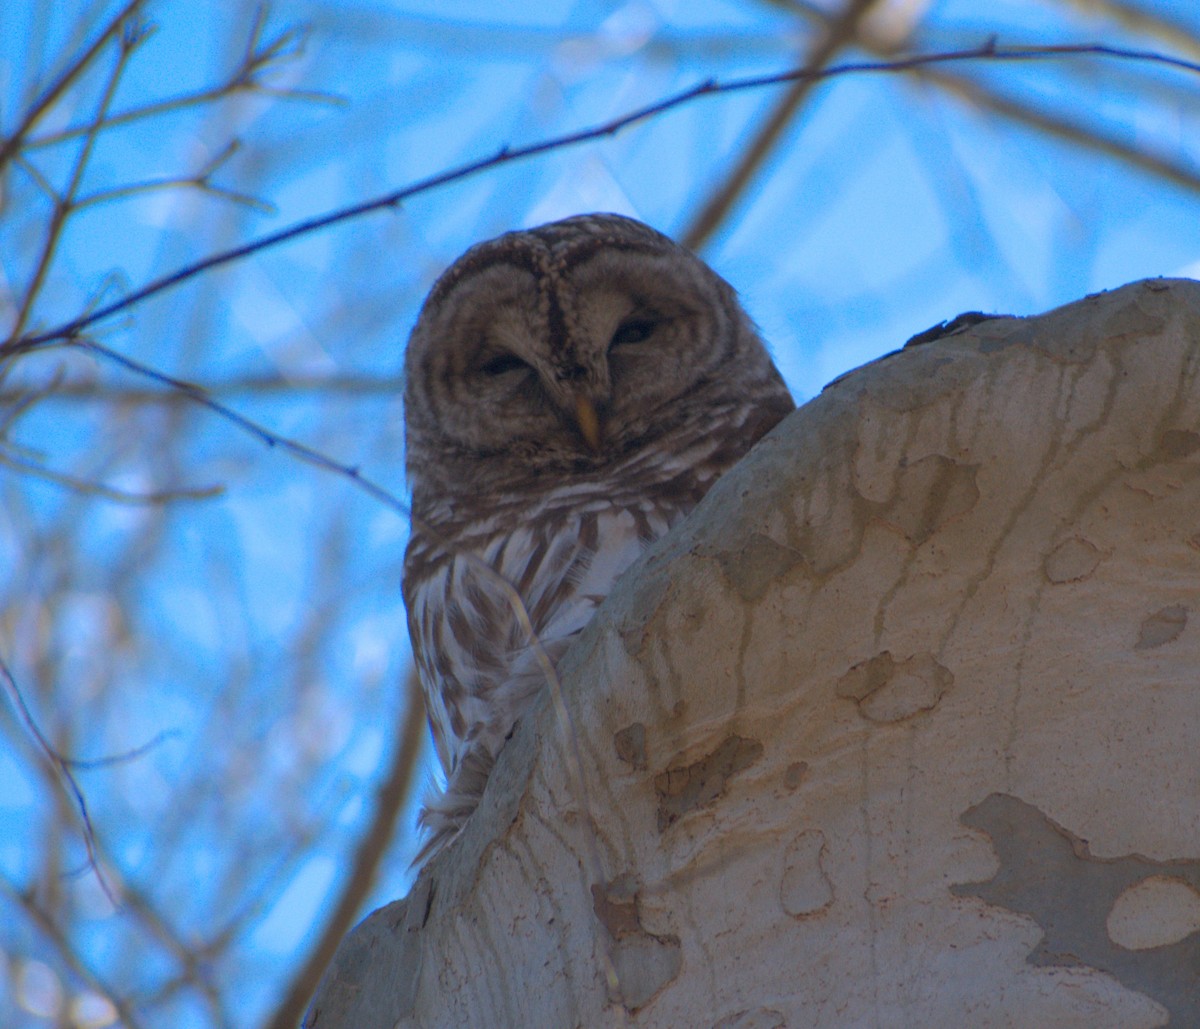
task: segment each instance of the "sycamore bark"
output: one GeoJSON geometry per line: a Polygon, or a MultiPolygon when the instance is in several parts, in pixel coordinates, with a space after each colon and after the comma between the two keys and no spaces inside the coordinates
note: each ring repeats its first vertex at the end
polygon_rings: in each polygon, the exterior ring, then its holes
{"type": "Polygon", "coordinates": [[[902,350],[843,377],[794,414],[718,484],[693,516],[628,573],[561,665],[565,717],[548,695],[507,744],[479,812],[453,847],[424,870],[410,897],[373,913],[346,941],[308,1018],[315,1029],[409,1026],[666,1027],[1156,1026],[1200,1024],[1200,324],[1200,283],[1161,280],[1138,283],[1030,319],[1000,318],[902,350]]]}

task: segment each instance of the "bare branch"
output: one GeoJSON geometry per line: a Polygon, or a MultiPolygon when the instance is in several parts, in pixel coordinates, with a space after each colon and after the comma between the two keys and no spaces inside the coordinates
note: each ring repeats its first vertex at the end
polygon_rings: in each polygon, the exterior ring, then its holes
{"type": "Polygon", "coordinates": [[[106,113],[87,122],[24,140],[21,149],[28,151],[47,148],[85,135],[212,103],[237,92],[252,92],[283,99],[334,104],[345,103],[342,97],[318,91],[272,87],[262,82],[258,76],[274,67],[301,55],[307,38],[306,29],[295,27],[286,29],[259,49],[264,9],[260,8],[240,62],[225,81],[211,87],[181,94],[112,114],[106,113]]]}
{"type": "Polygon", "coordinates": [[[61,196],[55,187],[33,162],[22,153],[16,153],[13,158],[13,163],[28,175],[53,204],[58,204],[61,200],[61,196]]]}
{"type": "Polygon", "coordinates": [[[79,493],[122,504],[133,505],[161,505],[182,500],[199,500],[210,499],[224,494],[225,486],[218,484],[205,487],[185,488],[147,492],[133,492],[59,472],[41,463],[0,450],[0,463],[40,479],[79,493]]]}
{"type": "Polygon", "coordinates": [[[113,37],[117,35],[143,4],[145,0],[131,0],[112,18],[101,33],[84,52],[76,58],[27,110],[21,122],[11,135],[0,146],[0,172],[25,145],[28,134],[41,118],[92,63],[113,37]]]}
{"type": "Polygon", "coordinates": [[[117,908],[118,902],[97,861],[95,835],[85,798],[66,761],[61,757],[42,732],[28,707],[22,694],[5,660],[0,656],[0,677],[3,681],[5,690],[29,732],[36,741],[51,766],[56,770],[61,782],[65,783],[73,798],[82,826],[82,834],[89,864],[109,901],[117,908]]]}
{"type": "MultiPolygon", "coordinates": [[[[690,249],[699,250],[725,220],[754,175],[775,149],[786,127],[793,122],[805,100],[819,81],[815,76],[796,80],[772,110],[749,145],[739,151],[739,156],[732,171],[701,207],[691,224],[682,234],[681,242],[690,249]]],[[[839,51],[854,43],[860,26],[878,0],[848,0],[845,9],[830,20],[826,30],[804,62],[804,68],[813,73],[826,66],[839,51]]]]}
{"type": "Polygon", "coordinates": [[[70,340],[71,345],[96,354],[112,363],[119,365],[139,376],[159,383],[212,411],[269,447],[276,448],[306,463],[348,478],[366,493],[404,517],[410,517],[408,506],[397,496],[363,475],[357,467],[342,463],[306,445],[277,434],[212,397],[203,387],[166,374],[90,339],[80,337],[70,340]]]}
{"type": "Polygon", "coordinates": [[[144,1000],[140,1006],[146,1009],[162,1002],[184,985],[192,985],[204,999],[215,1026],[229,1025],[221,996],[203,967],[213,954],[210,949],[196,943],[174,927],[155,905],[143,888],[122,878],[119,882],[123,912],[129,915],[155,939],[160,943],[179,965],[180,972],[151,997],[144,1000]]]}
{"type": "Polygon", "coordinates": [[[0,440],[6,440],[13,428],[22,417],[38,403],[54,393],[61,385],[63,378],[63,371],[60,367],[43,383],[35,389],[6,391],[3,395],[4,399],[0,403],[4,403],[7,409],[0,419],[0,440]]]}
{"type": "MultiPolygon", "coordinates": [[[[238,395],[295,395],[307,393],[371,397],[399,395],[404,389],[404,380],[401,375],[348,374],[312,376],[247,375],[207,382],[203,388],[210,397],[238,395]]],[[[64,381],[41,399],[49,401],[92,402],[110,404],[173,404],[187,401],[186,397],[176,392],[144,387],[122,387],[88,381],[64,381]]],[[[0,391],[0,408],[16,403],[29,394],[22,390],[11,388],[0,391]]],[[[4,426],[0,421],[0,436],[4,426]]]]}
{"type": "Polygon", "coordinates": [[[704,97],[742,92],[804,80],[822,80],[854,74],[898,74],[934,65],[980,60],[1023,62],[1086,56],[1152,63],[1200,74],[1200,63],[1155,52],[1091,44],[1012,47],[999,47],[991,39],[980,46],[964,50],[916,55],[895,60],[854,62],[814,71],[804,69],[719,82],[713,79],[599,125],[518,148],[502,147],[496,154],[444,171],[398,190],[306,220],[233,249],[218,253],[153,281],[121,299],[47,331],[24,337],[15,334],[0,347],[0,356],[11,356],[68,340],[95,323],[206,272],[327,227],[393,208],[413,197],[499,166],[612,135],[632,126],[704,97]]]}
{"type": "Polygon", "coordinates": [[[940,87],[967,102],[1034,129],[1112,158],[1196,192],[1200,192],[1200,169],[1192,169],[1163,155],[1148,152],[1066,116],[1053,114],[990,89],[980,83],[952,73],[935,71],[921,73],[940,87]]]}
{"type": "Polygon", "coordinates": [[[140,759],[158,748],[164,743],[181,735],[180,730],[164,730],[155,734],[155,736],[145,743],[119,753],[92,759],[85,759],[61,757],[63,762],[73,768],[83,771],[98,770],[132,762],[140,759]]]}
{"type": "MultiPolygon", "coordinates": [[[[56,200],[47,230],[46,237],[31,280],[25,291],[12,331],[13,335],[19,335],[28,320],[58,246],[66,222],[73,210],[84,172],[90,160],[98,135],[98,130],[94,129],[86,134],[71,171],[67,188],[56,200]]],[[[117,59],[107,81],[98,106],[98,117],[102,119],[112,102],[119,81],[133,53],[148,38],[149,29],[126,20],[123,24],[117,59]]]]}
{"type": "Polygon", "coordinates": [[[63,962],[82,980],[112,1003],[121,1019],[121,1024],[129,1029],[139,1029],[143,1024],[135,1015],[127,1001],[121,999],[116,990],[96,973],[81,956],[67,933],[34,897],[31,892],[21,889],[5,875],[0,874],[0,886],[9,896],[12,902],[24,911],[54,945],[63,962]]]}
{"type": "Polygon", "coordinates": [[[97,192],[80,199],[75,205],[75,210],[120,200],[155,191],[180,188],[195,188],[202,192],[258,211],[265,214],[273,214],[277,211],[274,205],[257,197],[211,183],[202,178],[190,177],[178,177],[146,181],[97,192]]]}
{"type": "Polygon", "coordinates": [[[1200,58],[1200,41],[1182,17],[1173,17],[1168,13],[1120,0],[1064,0],[1070,5],[1090,13],[1110,18],[1130,30],[1154,38],[1180,51],[1200,58]]]}
{"type": "Polygon", "coordinates": [[[193,175],[172,177],[144,181],[99,191],[80,198],[73,203],[75,210],[159,190],[175,188],[194,188],[219,198],[252,208],[262,213],[273,214],[276,210],[275,205],[260,198],[213,183],[212,176],[235,155],[241,145],[236,139],[230,141],[224,148],[193,175]]]}

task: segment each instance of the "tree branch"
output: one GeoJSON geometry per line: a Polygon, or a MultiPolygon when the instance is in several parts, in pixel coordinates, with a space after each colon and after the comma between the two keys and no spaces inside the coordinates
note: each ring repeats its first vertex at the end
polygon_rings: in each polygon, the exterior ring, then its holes
{"type": "Polygon", "coordinates": [[[0,146],[0,172],[22,148],[31,129],[45,113],[92,63],[101,51],[143,4],[145,0],[130,0],[111,20],[87,50],[74,60],[28,109],[20,124],[0,146]]]}
{"type": "Polygon", "coordinates": [[[139,492],[123,490],[105,483],[81,478],[57,471],[39,462],[0,450],[0,463],[74,492],[96,497],[116,503],[131,505],[150,505],[155,506],[182,500],[198,500],[211,499],[224,493],[224,486],[219,484],[209,486],[139,492]]]}
{"type": "MultiPolygon", "coordinates": [[[[403,392],[404,380],[401,375],[374,375],[347,373],[328,375],[307,375],[282,377],[276,374],[251,374],[206,382],[204,392],[211,397],[238,395],[291,395],[312,393],[375,397],[383,395],[396,396],[403,392]]],[[[187,395],[146,387],[120,387],[89,381],[65,381],[38,397],[41,402],[65,401],[116,404],[164,404],[188,402],[187,395]]],[[[13,387],[0,390],[0,410],[30,400],[28,391],[13,387]]],[[[0,419],[0,437],[5,422],[0,419]]]]}
{"type": "Polygon", "coordinates": [[[95,834],[85,798],[71,770],[70,763],[59,754],[40,729],[4,659],[0,656],[0,680],[14,707],[51,767],[56,771],[60,784],[65,784],[73,799],[82,827],[82,834],[89,865],[94,871],[97,879],[108,900],[117,908],[118,904],[113,892],[97,861],[95,834]]]}
{"type": "MultiPolygon", "coordinates": [[[[29,284],[22,299],[12,331],[14,337],[22,332],[33,308],[55,253],[67,220],[76,208],[76,201],[83,177],[98,138],[98,128],[93,128],[84,137],[72,168],[67,188],[55,201],[44,243],[29,284]]],[[[115,63],[107,81],[97,109],[97,125],[102,120],[113,100],[117,86],[130,58],[147,35],[147,30],[132,23],[126,23],[115,63]]]]}
{"type": "Polygon", "coordinates": [[[987,109],[1005,118],[1102,154],[1196,192],[1200,192],[1200,170],[1191,169],[1162,155],[1140,150],[1119,139],[1102,134],[1076,120],[1039,109],[990,89],[980,83],[942,70],[922,73],[941,88],[967,103],[987,109]]]}
{"type": "Polygon", "coordinates": [[[615,135],[622,130],[704,97],[745,92],[798,81],[817,81],[854,74],[898,74],[934,65],[979,60],[1024,62],[1085,56],[1152,63],[1200,74],[1200,63],[1155,52],[1094,44],[1000,47],[991,40],[979,46],[962,50],[917,55],[893,60],[854,62],[817,70],[802,69],[719,82],[712,79],[601,124],[518,148],[502,147],[496,154],[449,169],[392,192],[309,219],[227,251],[216,254],[153,281],[121,299],[44,332],[28,336],[14,336],[0,346],[0,357],[12,356],[69,340],[94,324],[206,272],[327,227],[399,206],[408,199],[500,166],[556,150],[615,135]]]}
{"type": "Polygon", "coordinates": [[[21,889],[5,875],[0,875],[0,886],[15,904],[23,910],[53,944],[65,964],[84,982],[103,996],[112,1004],[121,1020],[121,1025],[130,1029],[141,1029],[143,1023],[134,1013],[128,1002],[122,999],[116,989],[89,966],[80,954],[68,934],[30,892],[21,889]]]}
{"type": "MultiPolygon", "coordinates": [[[[699,250],[725,220],[752,178],[776,147],[785,128],[794,121],[803,103],[819,80],[815,76],[796,80],[792,86],[780,99],[748,146],[741,150],[739,159],[725,181],[715,190],[682,235],[681,241],[688,249],[699,250]]],[[[837,52],[855,41],[861,22],[878,0],[849,0],[844,10],[831,21],[804,63],[805,69],[814,74],[827,65],[837,52]]]]}

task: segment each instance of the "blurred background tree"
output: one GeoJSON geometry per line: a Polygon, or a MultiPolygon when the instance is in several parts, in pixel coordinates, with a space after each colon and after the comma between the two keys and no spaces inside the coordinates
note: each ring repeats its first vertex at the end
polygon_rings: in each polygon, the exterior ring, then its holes
{"type": "Polygon", "coordinates": [[[0,1024],[14,1027],[293,1025],[332,946],[353,918],[408,889],[415,806],[433,774],[419,702],[406,684],[408,648],[398,581],[407,527],[400,510],[271,440],[293,440],[403,496],[401,369],[404,340],[433,277],[469,244],[509,229],[599,208],[636,215],[695,247],[743,293],[800,402],[837,374],[966,309],[1027,314],[1144,276],[1200,273],[1200,74],[1151,62],[1076,55],[1024,64],[983,59],[705,97],[604,139],[510,163],[207,271],[90,327],[79,339],[26,350],[21,342],[205,257],[483,156],[601,123],[702,81],[980,46],[1099,42],[1200,61],[1200,10],[1189,0],[999,0],[984,7],[967,0],[564,0],[544,4],[279,2],[270,9],[220,0],[191,4],[33,1],[0,12],[0,405],[0,734],[0,1024]],[[266,430],[256,435],[139,365],[202,388],[209,399],[266,430]]]}

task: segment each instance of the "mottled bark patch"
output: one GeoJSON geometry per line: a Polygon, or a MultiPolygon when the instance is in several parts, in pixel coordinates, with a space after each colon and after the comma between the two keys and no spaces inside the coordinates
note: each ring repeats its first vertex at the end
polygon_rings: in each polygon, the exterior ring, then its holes
{"type": "Polygon", "coordinates": [[[1180,459],[1188,457],[1200,449],[1200,435],[1192,431],[1171,429],[1164,431],[1158,439],[1157,454],[1167,459],[1180,459]]]}
{"type": "Polygon", "coordinates": [[[790,571],[801,559],[800,553],[795,549],[783,546],[761,533],[753,533],[737,549],[716,551],[713,555],[720,566],[725,577],[743,601],[750,603],[756,602],[778,578],[790,571]]]}
{"type": "Polygon", "coordinates": [[[780,887],[781,906],[788,915],[799,918],[819,914],[832,904],[834,897],[832,885],[824,865],[827,848],[825,836],[820,830],[812,829],[801,833],[793,839],[786,849],[780,887]]]}
{"type": "Polygon", "coordinates": [[[677,976],[682,966],[680,938],[672,934],[658,935],[649,932],[642,926],[637,882],[633,875],[626,873],[605,884],[592,884],[593,911],[613,941],[611,956],[624,1003],[631,1011],[642,1007],[677,976]]]}
{"type": "Polygon", "coordinates": [[[784,784],[787,789],[793,790],[799,787],[806,777],[809,767],[808,763],[803,761],[798,761],[790,764],[785,771],[784,776],[784,784]]]}
{"type": "Polygon", "coordinates": [[[1088,540],[1078,537],[1072,537],[1057,545],[1045,559],[1043,567],[1044,573],[1049,582],[1056,584],[1085,580],[1091,575],[1104,557],[1103,553],[1088,540]]]}
{"type": "Polygon", "coordinates": [[[1149,876],[1123,891],[1114,903],[1106,923],[1110,939],[1128,950],[1147,950],[1177,943],[1200,930],[1200,890],[1184,880],[1166,876],[1149,876]]]}
{"type": "Polygon", "coordinates": [[[932,709],[954,684],[954,675],[930,654],[918,654],[897,663],[887,650],[870,659],[853,666],[837,682],[835,691],[838,696],[855,701],[862,716],[873,722],[895,722],[932,709]]]}
{"type": "Polygon", "coordinates": [[[707,756],[687,764],[674,764],[655,777],[654,785],[659,798],[658,829],[662,832],[689,811],[712,803],[722,794],[733,777],[755,763],[763,753],[763,746],[759,741],[734,735],[727,737],[707,756]]]}
{"type": "Polygon", "coordinates": [[[628,934],[642,931],[637,905],[637,884],[633,876],[627,873],[604,884],[594,883],[591,887],[594,914],[614,940],[628,934]]]}
{"type": "Polygon", "coordinates": [[[630,765],[636,770],[645,769],[647,764],[645,744],[646,738],[646,731],[643,723],[634,723],[614,734],[614,745],[616,753],[619,759],[630,765]]]}
{"type": "Polygon", "coordinates": [[[1151,880],[1171,880],[1188,893],[1200,890],[1200,859],[1156,860],[1137,854],[1108,859],[1092,856],[1088,842],[1057,823],[1035,807],[1011,795],[995,793],[961,815],[961,824],[989,835],[1000,866],[994,877],[984,882],[951,886],[954,894],[978,899],[1032,918],[1042,930],[1042,936],[1026,959],[1031,965],[1092,967],[1112,976],[1128,988],[1155,1000],[1169,1011],[1171,1026],[1200,1026],[1200,991],[1197,972],[1200,967],[1200,933],[1190,932],[1145,949],[1133,949],[1115,940],[1110,932],[1115,923],[1120,936],[1124,907],[1132,901],[1143,906],[1152,898],[1161,906],[1162,896],[1145,893],[1151,880]]]}
{"type": "Polygon", "coordinates": [[[978,503],[980,496],[977,480],[978,465],[959,463],[940,455],[934,455],[917,461],[903,470],[899,478],[894,499],[883,507],[879,515],[880,520],[898,530],[915,545],[920,545],[946,524],[968,514],[978,503]]]}
{"type": "Polygon", "coordinates": [[[1171,642],[1178,638],[1186,627],[1188,616],[1188,609],[1181,605],[1172,605],[1160,609],[1145,619],[1140,626],[1139,637],[1135,645],[1136,650],[1153,649],[1171,642]]]}
{"type": "Polygon", "coordinates": [[[769,1008],[759,1007],[754,1009],[737,1011],[720,1019],[712,1025],[711,1029],[787,1029],[787,1020],[781,1012],[769,1008]]]}

